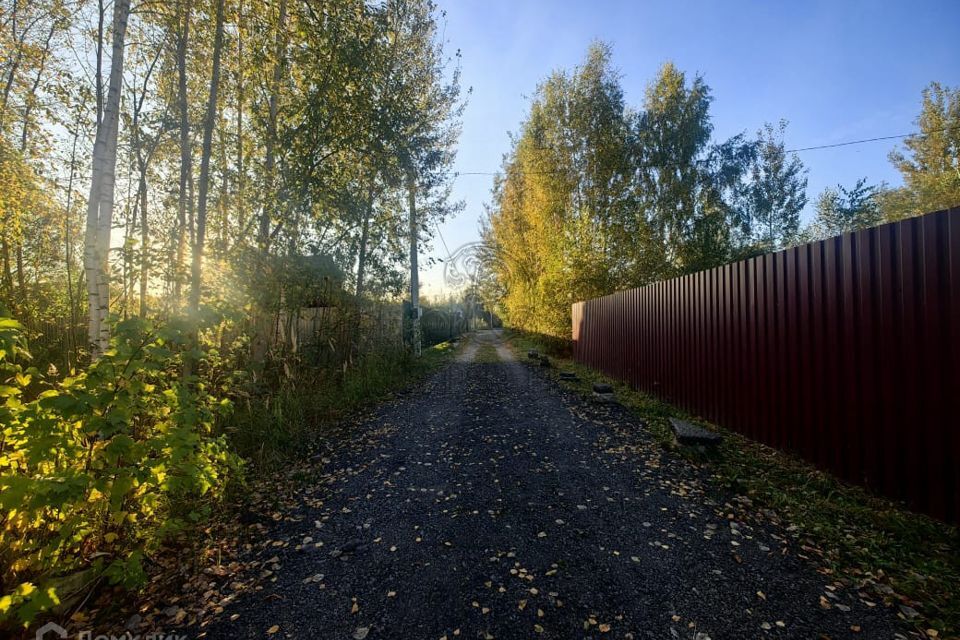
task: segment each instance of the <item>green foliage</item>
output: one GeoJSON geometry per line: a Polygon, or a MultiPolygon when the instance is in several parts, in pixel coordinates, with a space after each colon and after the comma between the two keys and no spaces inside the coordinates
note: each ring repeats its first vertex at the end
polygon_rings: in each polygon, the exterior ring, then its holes
{"type": "Polygon", "coordinates": [[[757,243],[759,249],[766,251],[781,249],[796,241],[799,228],[800,214],[807,203],[806,189],[807,185],[806,171],[796,155],[788,156],[783,139],[787,122],[781,121],[777,129],[768,123],[758,133],[757,157],[750,165],[750,181],[746,188],[744,214],[740,221],[745,233],[750,235],[753,242],[757,243]]]}
{"type": "Polygon", "coordinates": [[[798,235],[798,240],[811,241],[953,207],[960,205],[960,89],[952,89],[935,82],[923,90],[921,112],[916,121],[920,133],[905,138],[905,150],[897,149],[889,154],[890,161],[901,173],[904,185],[893,189],[885,184],[872,185],[863,177],[850,190],[841,185],[826,189],[819,195],[815,204],[815,220],[798,235]]]}
{"type": "MultiPolygon", "coordinates": [[[[439,222],[461,208],[449,198],[455,145],[462,111],[458,56],[445,51],[441,13],[432,0],[312,2],[179,2],[130,15],[125,43],[118,39],[122,1],[104,12],[75,11],[58,0],[12,3],[0,34],[7,55],[0,65],[8,84],[0,110],[0,309],[9,308],[24,326],[4,320],[0,330],[0,597],[0,618],[24,621],[58,605],[65,608],[76,590],[107,582],[134,587],[145,579],[143,562],[170,536],[203,519],[238,465],[237,451],[256,461],[293,454],[304,437],[315,436],[328,420],[425,372],[449,352],[430,348],[416,361],[402,348],[400,322],[375,324],[345,289],[363,278],[365,299],[399,298],[406,287],[408,193],[413,190],[423,250],[439,222]],[[99,144],[93,174],[116,164],[115,183],[102,193],[101,213],[112,209],[112,221],[84,238],[91,143],[117,109],[119,124],[110,144],[99,144]],[[114,36],[124,49],[123,98],[107,87],[117,55],[100,67],[68,52],[99,45],[108,53],[114,36]],[[82,318],[90,311],[137,318],[117,323],[111,348],[91,349],[82,318]],[[215,41],[224,45],[218,87],[211,66],[215,41]],[[191,290],[189,326],[179,324],[187,289],[191,290]],[[228,316],[203,325],[211,310],[227,310],[228,316]],[[24,336],[28,337],[37,369],[30,369],[24,336]],[[216,25],[220,13],[230,27],[220,33],[216,25]],[[88,308],[87,284],[98,301],[88,308]],[[232,420],[227,400],[240,406],[232,420]]],[[[432,338],[447,340],[445,320],[432,338]]]]}
{"type": "Polygon", "coordinates": [[[221,70],[214,84],[212,65],[219,2],[175,3],[130,13],[125,41],[123,100],[118,105],[117,153],[101,149],[95,167],[117,164],[110,196],[113,233],[104,227],[89,248],[84,246],[86,198],[91,191],[91,142],[108,105],[113,14],[123,3],[93,12],[74,10],[60,0],[39,0],[8,5],[0,40],[8,54],[0,63],[7,86],[0,105],[0,302],[26,326],[41,370],[52,363],[65,372],[92,355],[82,325],[87,314],[92,272],[109,270],[105,302],[94,306],[117,315],[168,318],[184,311],[186,291],[197,292],[203,304],[225,303],[267,312],[318,301],[305,277],[321,271],[346,289],[362,291],[372,298],[401,296],[405,288],[408,230],[406,225],[409,173],[413,175],[422,249],[427,249],[438,222],[462,208],[449,197],[454,153],[464,101],[460,86],[459,59],[444,40],[442,12],[432,0],[344,1],[321,5],[292,1],[224,3],[221,70]],[[108,52],[101,67],[68,52],[98,46],[108,52]],[[112,236],[115,245],[98,250],[109,257],[96,267],[80,262],[112,236]],[[186,264],[192,249],[198,254],[196,271],[186,264]]]}
{"type": "Polygon", "coordinates": [[[51,186],[48,180],[42,177],[21,153],[0,136],[0,303],[21,314],[28,312],[35,314],[43,304],[53,304],[62,311],[62,291],[57,291],[55,286],[65,284],[61,279],[55,283],[40,283],[27,278],[25,260],[32,266],[49,267],[62,257],[57,244],[61,237],[60,229],[49,229],[50,224],[57,213],[49,193],[51,186]],[[48,228],[47,234],[37,232],[42,228],[48,228]],[[13,266],[19,267],[14,274],[13,266]]]}
{"type": "Polygon", "coordinates": [[[784,140],[786,123],[764,125],[753,140],[741,134],[720,142],[712,141],[711,90],[701,76],[690,78],[671,63],[664,64],[645,92],[642,108],[634,112],[625,103],[609,47],[595,43],[583,63],[571,72],[554,72],[536,90],[529,113],[494,185],[493,201],[483,228],[499,288],[499,312],[512,327],[564,339],[569,335],[570,303],[720,265],[737,259],[960,204],[960,92],[934,83],[924,91],[923,110],[917,122],[922,132],[905,140],[909,156],[897,151],[890,158],[903,174],[905,186],[897,189],[869,185],[864,178],[851,188],[826,189],[816,200],[816,221],[801,231],[800,216],[807,203],[807,173],[796,154],[788,154],[784,140]]]}
{"type": "Polygon", "coordinates": [[[784,122],[777,130],[768,124],[753,141],[740,134],[720,143],[711,141],[710,90],[702,77],[689,78],[672,64],[665,64],[647,89],[641,111],[627,107],[608,46],[595,43],[583,63],[571,72],[555,72],[537,88],[530,111],[494,185],[494,197],[483,232],[501,290],[502,315],[514,327],[560,338],[569,336],[570,303],[665,278],[712,267],[763,249],[782,246],[795,237],[800,211],[806,203],[804,170],[799,160],[784,151],[784,122]]]}
{"type": "Polygon", "coordinates": [[[262,470],[276,467],[305,452],[330,433],[337,420],[367,403],[383,398],[392,391],[415,382],[449,360],[453,348],[448,341],[423,349],[421,358],[414,358],[407,349],[386,347],[369,351],[344,370],[315,369],[277,389],[266,389],[259,393],[244,393],[238,398],[237,409],[226,431],[232,448],[262,470]]]}
{"type": "Polygon", "coordinates": [[[437,224],[462,207],[449,199],[452,164],[462,108],[458,58],[444,53],[438,10],[432,0],[401,0],[384,3],[345,0],[316,9],[308,4],[289,2],[290,39],[289,58],[278,72],[285,80],[275,88],[279,112],[277,117],[278,161],[286,169],[277,176],[277,203],[269,196],[264,206],[271,211],[279,232],[293,250],[317,246],[334,259],[350,281],[363,275],[364,282],[355,289],[378,295],[399,295],[405,282],[407,193],[409,176],[414,175],[421,240],[428,240],[437,224]]]}
{"type": "Polygon", "coordinates": [[[819,237],[824,238],[873,226],[881,222],[881,213],[877,187],[867,185],[866,178],[862,178],[849,190],[841,186],[836,189],[827,188],[819,197],[816,203],[816,219],[814,223],[815,234],[819,237]]]}
{"type": "Polygon", "coordinates": [[[22,367],[28,356],[19,325],[10,319],[0,319],[0,363],[3,433],[0,442],[0,507],[3,517],[0,533],[0,567],[5,585],[18,585],[0,599],[0,616],[28,622],[69,595],[56,592],[64,577],[85,570],[127,587],[138,586],[146,578],[140,560],[164,540],[204,516],[221,494],[227,478],[239,468],[238,459],[228,451],[224,438],[213,434],[215,421],[231,409],[227,401],[218,399],[202,381],[181,376],[185,357],[189,357],[199,370],[209,365],[203,352],[187,352],[187,333],[179,326],[154,327],[138,318],[117,323],[110,349],[84,372],[55,383],[37,382],[42,389],[33,400],[24,400],[24,390],[40,372],[22,367]]]}
{"type": "Polygon", "coordinates": [[[691,271],[724,261],[727,257],[729,242],[725,203],[719,196],[719,185],[705,165],[712,132],[709,110],[712,99],[709,88],[700,75],[688,82],[686,75],[671,63],[665,63],[647,88],[643,108],[637,124],[639,170],[640,176],[638,188],[646,220],[657,246],[662,248],[663,262],[655,272],[654,279],[691,271]]]}
{"type": "Polygon", "coordinates": [[[888,190],[881,194],[884,216],[888,221],[900,219],[953,207],[960,206],[960,88],[952,88],[933,82],[923,90],[921,112],[915,122],[920,130],[919,135],[911,136],[904,141],[905,150],[896,150],[890,153],[890,160],[902,175],[904,187],[888,190]]]}

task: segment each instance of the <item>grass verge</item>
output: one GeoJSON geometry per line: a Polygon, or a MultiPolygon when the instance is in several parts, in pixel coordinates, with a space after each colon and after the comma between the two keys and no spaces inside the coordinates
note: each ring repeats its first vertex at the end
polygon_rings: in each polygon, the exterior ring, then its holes
{"type": "Polygon", "coordinates": [[[487,344],[482,344],[478,349],[475,355],[475,362],[480,363],[495,363],[500,362],[500,359],[496,349],[493,345],[487,344]]]}
{"type": "Polygon", "coordinates": [[[444,342],[423,350],[420,359],[408,354],[377,354],[368,356],[341,374],[287,385],[271,393],[242,399],[225,429],[233,448],[255,468],[270,469],[286,463],[290,458],[307,449],[304,445],[327,434],[327,428],[341,418],[365,406],[389,397],[392,393],[416,383],[450,360],[455,350],[453,343],[444,342]]]}
{"type": "MultiPolygon", "coordinates": [[[[873,598],[895,606],[899,617],[928,637],[954,637],[960,627],[960,533],[956,528],[906,510],[900,505],[843,482],[801,460],[694,417],[647,394],[631,389],[627,384],[606,377],[561,355],[553,356],[556,366],[544,372],[558,380],[558,370],[574,371],[580,380],[561,383],[588,396],[595,381],[613,384],[619,402],[646,421],[651,433],[661,444],[698,463],[708,465],[721,485],[749,499],[760,517],[795,527],[797,534],[823,572],[843,579],[873,598]],[[692,449],[675,446],[668,422],[669,417],[683,418],[724,434],[724,440],[717,453],[708,457],[692,449]]],[[[550,350],[550,346],[531,336],[507,330],[504,335],[523,361],[527,349],[550,350]]]]}

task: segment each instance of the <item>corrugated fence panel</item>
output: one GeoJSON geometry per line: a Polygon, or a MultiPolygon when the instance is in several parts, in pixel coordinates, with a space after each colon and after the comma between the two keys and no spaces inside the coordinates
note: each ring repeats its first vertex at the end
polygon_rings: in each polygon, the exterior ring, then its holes
{"type": "Polygon", "coordinates": [[[751,438],[798,455],[848,481],[859,483],[945,521],[960,522],[960,207],[811,243],[709,270],[572,305],[573,349],[576,360],[751,438]]]}

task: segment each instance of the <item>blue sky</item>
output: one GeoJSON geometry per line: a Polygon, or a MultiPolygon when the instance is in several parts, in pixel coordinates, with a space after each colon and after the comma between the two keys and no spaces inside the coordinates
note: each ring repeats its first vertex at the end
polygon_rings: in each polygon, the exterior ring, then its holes
{"type": "MultiPolygon", "coordinates": [[[[537,84],[554,69],[571,68],[581,61],[590,43],[598,38],[611,44],[628,104],[640,106],[645,87],[661,64],[669,59],[685,72],[702,74],[713,92],[712,119],[718,141],[743,131],[752,133],[766,121],[789,120],[786,146],[796,148],[911,132],[919,110],[921,89],[933,80],[960,87],[960,0],[924,1],[754,1],[630,1],[436,0],[446,15],[445,35],[449,51],[462,51],[462,84],[473,89],[464,118],[456,166],[458,172],[490,172],[498,170],[503,154],[509,150],[509,132],[518,130],[537,84]]],[[[886,157],[897,142],[877,142],[843,148],[800,153],[808,171],[810,201],[827,186],[852,184],[861,177],[898,185],[899,176],[886,157]]],[[[453,194],[467,203],[464,212],[439,227],[449,250],[478,239],[478,225],[493,182],[490,176],[459,176],[453,194]]],[[[433,296],[443,293],[442,263],[425,268],[423,294],[433,296]]],[[[438,236],[430,256],[443,258],[447,250],[438,236]]]]}

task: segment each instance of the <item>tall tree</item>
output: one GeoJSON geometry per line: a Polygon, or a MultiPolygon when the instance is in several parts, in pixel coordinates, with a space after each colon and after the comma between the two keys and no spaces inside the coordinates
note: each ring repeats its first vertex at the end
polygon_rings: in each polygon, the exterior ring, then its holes
{"type": "Polygon", "coordinates": [[[122,85],[125,38],[130,9],[130,0],[115,0],[112,25],[112,55],[107,97],[102,121],[98,125],[94,144],[91,186],[88,200],[86,230],[84,246],[84,264],[88,290],[89,320],[88,335],[95,357],[107,348],[109,337],[110,271],[109,256],[113,209],[120,105],[122,85]]]}
{"type": "Polygon", "coordinates": [[[454,60],[444,52],[431,0],[392,0],[381,5],[345,1],[317,11],[312,7],[296,19],[311,46],[291,51],[290,64],[299,70],[293,90],[299,98],[301,118],[287,118],[279,134],[290,165],[279,187],[288,207],[296,207],[317,231],[322,248],[355,263],[356,291],[367,292],[370,273],[392,282],[408,252],[399,250],[398,240],[409,243],[405,187],[411,168],[416,176],[418,233],[427,240],[434,225],[460,207],[449,200],[452,161],[462,107],[458,67],[451,67],[454,60]],[[300,84],[300,77],[321,77],[323,81],[300,84]],[[322,56],[307,54],[314,49],[324,52],[322,56]],[[336,75],[324,71],[333,68],[340,70],[336,75]]]}
{"type": "Polygon", "coordinates": [[[765,251],[780,249],[794,241],[799,228],[800,215],[807,203],[807,184],[806,171],[797,154],[787,154],[784,143],[785,121],[781,120],[777,128],[768,123],[758,131],[757,154],[749,169],[744,215],[741,221],[749,230],[749,238],[765,251]]]}
{"type": "MultiPolygon", "coordinates": [[[[154,87],[152,82],[156,68],[167,45],[167,35],[165,31],[155,45],[155,49],[147,59],[146,66],[141,80],[134,85],[130,107],[131,119],[129,130],[131,151],[136,171],[136,188],[133,205],[132,225],[136,225],[138,217],[140,234],[139,245],[140,252],[137,278],[139,282],[139,302],[138,309],[140,317],[146,317],[148,309],[147,295],[150,275],[150,228],[148,211],[149,207],[149,190],[148,175],[153,157],[170,126],[167,122],[167,111],[161,114],[154,134],[150,135],[147,129],[146,103],[154,87]]],[[[134,278],[131,274],[131,287],[134,278]]]]}
{"type": "Polygon", "coordinates": [[[180,163],[176,233],[176,251],[173,272],[174,306],[179,309],[181,302],[181,292],[183,281],[183,270],[187,247],[187,233],[192,230],[193,210],[192,183],[192,144],[190,130],[190,117],[188,87],[188,52],[192,14],[192,0],[179,0],[178,4],[176,45],[177,90],[177,98],[179,117],[180,163]]]}
{"type": "Polygon", "coordinates": [[[881,197],[886,220],[894,220],[930,212],[960,205],[960,88],[952,88],[933,82],[923,92],[921,112],[916,122],[921,132],[904,140],[905,150],[896,149],[890,155],[890,160],[900,172],[904,183],[902,188],[884,192],[881,197]]]}
{"type": "Polygon", "coordinates": [[[276,153],[278,142],[278,126],[280,93],[282,89],[282,83],[287,65],[287,25],[288,19],[287,0],[279,0],[279,13],[275,28],[275,42],[274,46],[272,76],[269,89],[265,152],[265,162],[266,198],[262,205],[259,219],[258,236],[258,246],[261,254],[266,255],[269,251],[272,237],[271,220],[277,217],[276,160],[276,153]]]}
{"type": "Polygon", "coordinates": [[[633,215],[632,175],[630,133],[619,76],[611,64],[611,48],[601,43],[592,44],[583,63],[571,72],[554,72],[537,89],[530,112],[495,184],[493,205],[488,214],[485,236],[493,257],[492,264],[505,290],[504,313],[515,325],[536,332],[562,335],[569,321],[570,300],[602,294],[637,273],[636,263],[643,260],[644,247],[637,247],[648,236],[646,220],[633,215]]]}
{"type": "Polygon", "coordinates": [[[215,30],[212,67],[207,106],[203,132],[195,239],[193,246],[191,275],[190,312],[196,316],[199,308],[202,286],[202,265],[207,223],[207,206],[210,177],[210,167],[213,139],[213,133],[217,120],[217,98],[219,89],[221,69],[221,59],[224,36],[224,0],[216,0],[215,30]]]}
{"type": "Polygon", "coordinates": [[[583,63],[570,73],[554,72],[537,89],[530,110],[494,184],[493,199],[482,232],[503,296],[500,311],[513,326],[559,337],[568,336],[571,302],[722,264],[754,249],[758,239],[778,247],[795,233],[799,214],[806,201],[802,164],[784,151],[781,128],[766,127],[755,141],[740,134],[719,143],[711,140],[710,89],[700,76],[691,80],[671,63],[663,65],[645,93],[643,107],[638,113],[626,106],[616,70],[612,69],[610,48],[600,43],[591,46],[583,63]]]}
{"type": "MultiPolygon", "coordinates": [[[[218,0],[183,0],[131,10],[127,3],[9,0],[0,27],[0,41],[11,54],[0,60],[3,183],[19,187],[4,189],[0,246],[0,295],[7,306],[30,297],[30,307],[60,314],[49,303],[65,279],[78,288],[87,282],[97,346],[106,345],[106,314],[115,312],[167,317],[230,297],[230,304],[248,304],[268,279],[247,277],[254,265],[279,265],[275,286],[264,287],[264,299],[273,307],[285,298],[283,270],[305,253],[327,254],[348,276],[345,286],[369,298],[398,294],[405,288],[409,264],[406,174],[412,168],[416,177],[417,238],[427,248],[436,223],[459,209],[450,199],[451,165],[462,105],[457,57],[443,51],[441,15],[432,0],[345,1],[334,3],[270,0],[251,13],[249,2],[225,2],[222,30],[217,25],[218,0]],[[89,232],[83,238],[83,276],[69,262],[77,223],[66,214],[85,199],[70,188],[84,162],[66,162],[71,157],[92,157],[89,232]],[[119,11],[124,17],[126,58],[110,54],[119,11]],[[64,108],[83,88],[90,93],[89,109],[64,108]],[[212,62],[218,58],[220,79],[211,102],[212,62]],[[123,213],[123,245],[118,240],[115,209],[123,213]],[[232,288],[209,286],[216,278],[230,279],[232,288]],[[125,150],[124,162],[116,163],[117,147],[125,150]],[[96,135],[83,125],[98,122],[96,135]]],[[[80,314],[84,302],[62,304],[80,314]]]]}
{"type": "Polygon", "coordinates": [[[827,188],[821,193],[816,202],[816,217],[814,222],[815,236],[828,237],[854,231],[876,225],[881,221],[881,212],[878,197],[878,187],[867,184],[866,178],[862,178],[850,189],[838,185],[837,189],[827,188]]]}
{"type": "Polygon", "coordinates": [[[689,83],[686,75],[671,63],[665,63],[646,90],[643,108],[636,125],[638,179],[637,188],[641,204],[651,229],[653,244],[662,248],[662,261],[653,270],[657,278],[717,266],[730,259],[734,247],[730,222],[734,214],[729,200],[723,194],[738,185],[754,147],[745,143],[740,136],[719,145],[711,145],[712,126],[709,110],[712,100],[709,87],[699,75],[689,83]]]}

